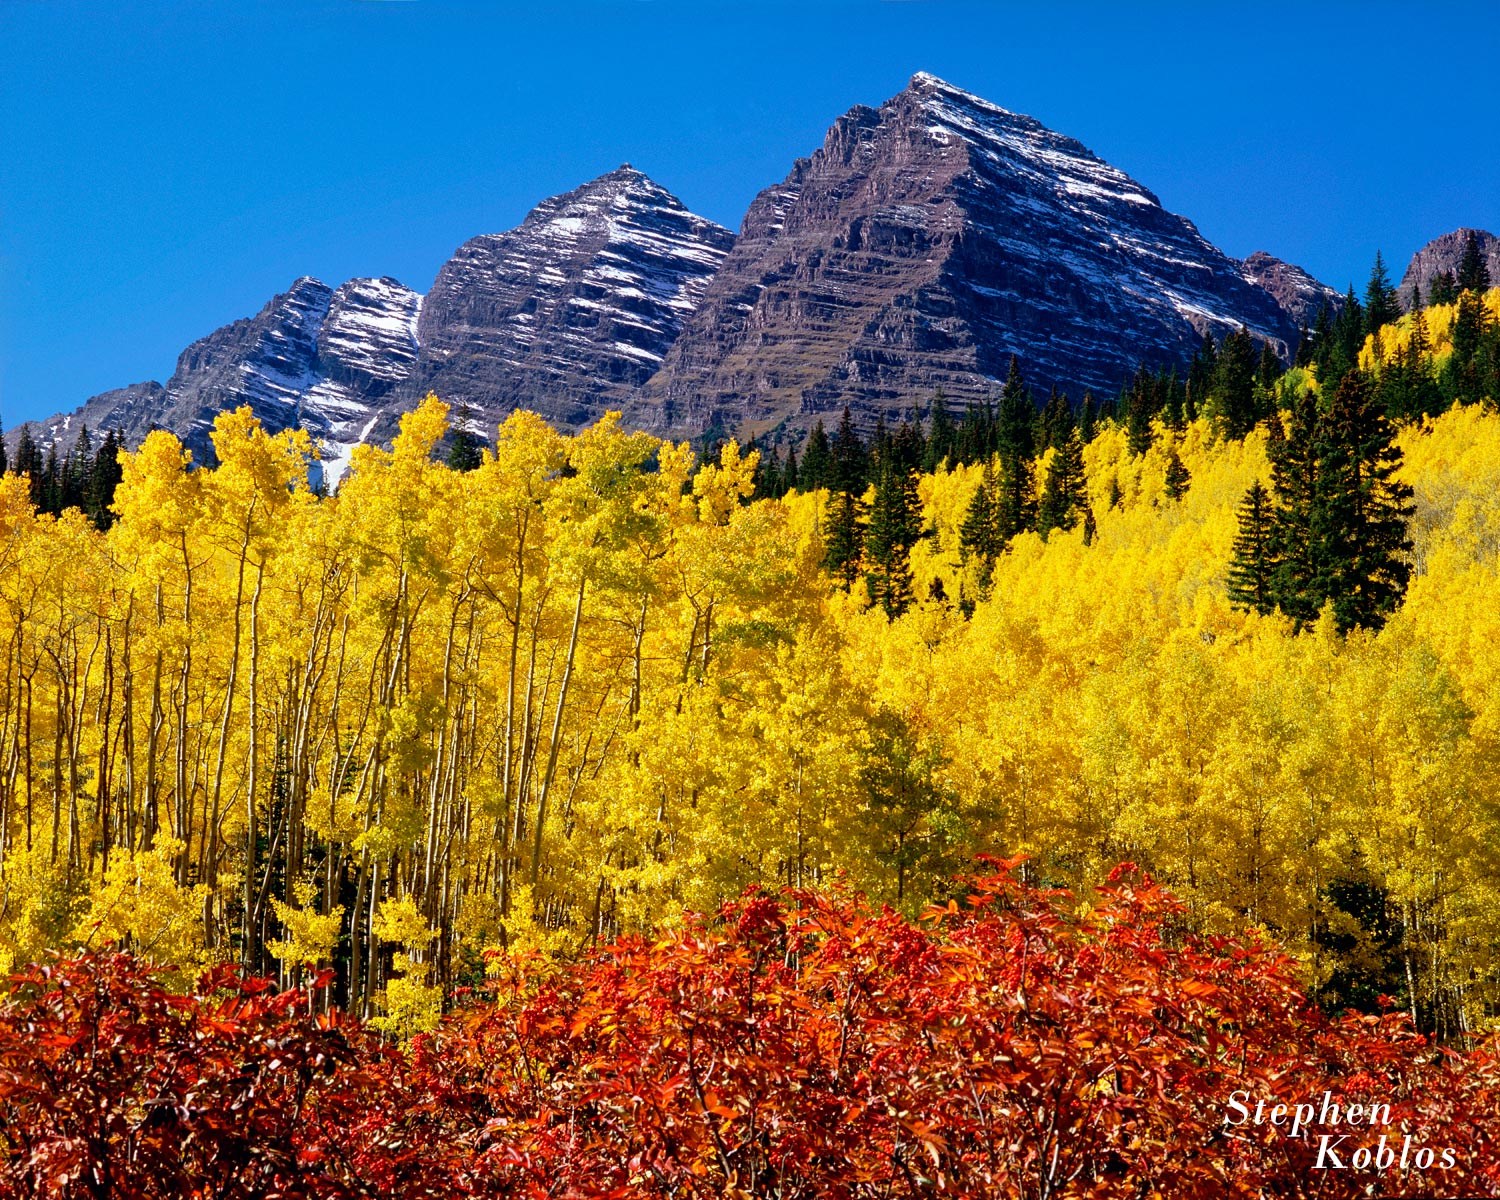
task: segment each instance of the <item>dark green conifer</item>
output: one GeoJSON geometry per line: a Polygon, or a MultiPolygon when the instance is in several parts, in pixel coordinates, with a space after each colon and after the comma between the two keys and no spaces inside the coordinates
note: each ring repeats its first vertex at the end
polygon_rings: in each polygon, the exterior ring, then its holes
{"type": "Polygon", "coordinates": [[[1169,449],[1165,478],[1165,491],[1168,498],[1175,502],[1181,500],[1188,490],[1190,483],[1190,474],[1180,458],[1175,445],[1169,449]]]}
{"type": "Polygon", "coordinates": [[[1458,287],[1453,272],[1444,270],[1435,274],[1430,283],[1428,305],[1452,305],[1456,299],[1458,294],[1458,287]]]}
{"type": "Polygon", "coordinates": [[[1316,583],[1322,599],[1331,601],[1341,632],[1359,626],[1378,630],[1402,599],[1410,576],[1408,525],[1413,489],[1396,477],[1402,462],[1393,428],[1380,411],[1364,376],[1351,371],[1340,383],[1320,423],[1318,475],[1311,530],[1315,549],[1316,583]]]}
{"type": "Polygon", "coordinates": [[[1080,440],[1086,445],[1092,441],[1097,431],[1097,415],[1095,401],[1091,390],[1085,390],[1078,420],[1078,432],[1080,440]]]}
{"type": "Polygon", "coordinates": [[[1062,443],[1055,448],[1049,463],[1038,510],[1037,527],[1044,539],[1055,529],[1071,530],[1077,522],[1079,512],[1086,504],[1085,479],[1082,442],[1069,421],[1069,426],[1057,434],[1062,443]]]}
{"type": "Polygon", "coordinates": [[[921,508],[917,490],[916,471],[902,466],[888,455],[877,478],[864,545],[867,566],[866,585],[871,604],[879,604],[890,620],[906,611],[913,599],[910,550],[920,535],[921,508]]]}
{"type": "Polygon", "coordinates": [[[1219,351],[1211,392],[1210,416],[1214,418],[1224,436],[1231,439],[1242,439],[1255,424],[1256,412],[1255,394],[1256,360],[1254,342],[1247,328],[1243,326],[1227,336],[1219,351]]]}
{"type": "Polygon", "coordinates": [[[810,491],[832,486],[833,467],[830,443],[822,420],[819,418],[808,437],[798,476],[799,490],[810,491]]]}
{"type": "Polygon", "coordinates": [[[1395,287],[1391,283],[1381,253],[1377,251],[1367,284],[1364,302],[1365,332],[1370,335],[1385,325],[1393,323],[1400,317],[1400,306],[1395,287]]]}
{"type": "Polygon", "coordinates": [[[861,574],[864,529],[863,524],[864,504],[861,498],[850,490],[834,490],[829,497],[825,514],[826,534],[824,564],[842,589],[848,592],[861,574]]]}
{"type": "Polygon", "coordinates": [[[1276,565],[1274,546],[1274,515],[1270,495],[1258,479],[1246,493],[1238,512],[1238,526],[1228,578],[1228,595],[1235,605],[1264,614],[1275,609],[1275,587],[1276,565]]]}
{"type": "Polygon", "coordinates": [[[928,410],[928,436],[922,469],[929,473],[935,471],[945,463],[953,460],[955,448],[955,427],[947,408],[943,390],[939,387],[931,398],[928,410]]]}
{"type": "Polygon", "coordinates": [[[995,447],[999,462],[998,483],[997,528],[1003,544],[1019,533],[1035,527],[1034,479],[1032,465],[1035,450],[1033,436],[1034,403],[1021,378],[1017,359],[1013,354],[995,422],[995,447]]]}
{"type": "Polygon", "coordinates": [[[1466,239],[1456,278],[1456,285],[1459,291],[1471,291],[1482,296],[1491,287],[1487,262],[1480,248],[1476,231],[1469,229],[1466,239]]]}

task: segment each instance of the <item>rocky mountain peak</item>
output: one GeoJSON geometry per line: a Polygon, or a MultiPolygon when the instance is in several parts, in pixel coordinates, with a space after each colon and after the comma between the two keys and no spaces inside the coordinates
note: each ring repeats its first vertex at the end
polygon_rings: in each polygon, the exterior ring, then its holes
{"type": "Polygon", "coordinates": [[[655,370],[734,240],[731,232],[693,213],[675,196],[627,163],[566,193],[542,201],[511,231],[472,238],[444,265],[424,303],[418,329],[421,348],[416,369],[403,394],[411,402],[432,389],[455,407],[471,409],[491,426],[516,406],[532,408],[563,427],[575,428],[594,420],[606,407],[620,407],[655,370]]]}
{"type": "Polygon", "coordinates": [[[1297,323],[1187,221],[1166,211],[1151,192],[1076,141],[926,73],[918,73],[906,89],[877,107],[854,106],[834,123],[820,148],[753,201],[734,247],[641,399],[635,418],[650,427],[686,432],[722,425],[805,425],[848,404],[866,421],[924,404],[939,386],[956,402],[983,400],[995,390],[1013,352],[1033,386],[1112,392],[1141,364],[1184,362],[1206,331],[1221,336],[1243,324],[1287,358],[1296,343],[1297,323]]]}
{"type": "Polygon", "coordinates": [[[1413,284],[1419,283],[1424,300],[1430,296],[1433,280],[1439,274],[1445,272],[1457,275],[1469,237],[1473,233],[1486,260],[1492,284],[1500,285],[1500,239],[1488,231],[1461,227],[1430,241],[1414,254],[1405,271],[1398,287],[1398,295],[1403,306],[1409,308],[1413,284]]]}
{"type": "Polygon", "coordinates": [[[1280,259],[1264,251],[1255,251],[1241,263],[1246,280],[1268,292],[1283,310],[1299,325],[1312,326],[1316,321],[1319,309],[1326,304],[1333,316],[1343,307],[1344,297],[1334,289],[1318,281],[1303,269],[1280,259]]]}

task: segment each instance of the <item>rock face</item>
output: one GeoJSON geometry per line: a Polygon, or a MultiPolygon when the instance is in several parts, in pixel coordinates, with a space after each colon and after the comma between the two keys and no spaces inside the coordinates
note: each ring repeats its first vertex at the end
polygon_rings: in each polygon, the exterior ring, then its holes
{"type": "Polygon", "coordinates": [[[1320,308],[1326,303],[1333,317],[1343,306],[1343,297],[1332,288],[1319,282],[1301,268],[1283,261],[1264,251],[1256,251],[1243,260],[1242,269],[1246,279],[1269,293],[1285,313],[1299,326],[1313,327],[1320,308]]]}
{"type": "Polygon", "coordinates": [[[402,395],[411,404],[432,390],[456,409],[467,408],[482,415],[489,430],[513,408],[530,408],[561,427],[576,429],[597,419],[607,408],[621,408],[657,369],[733,242],[731,232],[688,211],[678,199],[627,164],[568,193],[542,202],[516,230],[471,239],[442,267],[424,305],[418,328],[420,350],[417,366],[402,395]]]}
{"type": "Polygon", "coordinates": [[[576,429],[619,407],[636,426],[682,435],[722,427],[755,433],[783,422],[803,427],[849,402],[865,421],[923,404],[940,387],[958,404],[992,395],[1014,352],[1034,386],[1112,392],[1138,365],[1183,361],[1207,331],[1219,337],[1243,324],[1286,356],[1318,303],[1335,295],[1301,270],[1260,252],[1242,264],[1228,258],[1144,188],[1070,138],[921,73],[879,109],[857,106],[833,124],[821,149],[755,198],[737,239],[628,165],[538,205],[515,230],[470,239],[443,266],[426,298],[388,278],[351,280],[335,290],[312,278],[301,278],[253,317],[233,322],[188,347],[167,383],[140,383],[94,397],[76,412],[41,423],[39,438],[71,443],[79,426],[116,429],[134,446],[156,425],[178,433],[200,462],[211,460],[210,430],[219,411],[247,403],[273,432],[298,423],[322,443],[327,483],[336,483],[360,442],[390,440],[402,414],[433,390],[485,439],[511,409],[528,406],[564,429],[576,429]]]}
{"type": "Polygon", "coordinates": [[[716,426],[802,424],[849,404],[866,419],[923,404],[938,386],[959,403],[989,396],[1015,352],[1029,380],[1044,387],[1054,382],[1077,398],[1086,387],[1112,393],[1139,363],[1181,362],[1207,331],[1219,337],[1243,324],[1285,356],[1296,346],[1297,322],[1185,219],[1167,212],[1149,191],[1075,141],[926,74],[917,74],[907,89],[875,110],[858,105],[833,124],[821,149],[756,198],[721,270],[632,414],[647,428],[689,432],[716,426]]]}
{"type": "Polygon", "coordinates": [[[325,481],[337,483],[356,444],[393,437],[401,414],[434,390],[486,438],[511,409],[528,406],[569,430],[590,423],[610,407],[620,408],[655,371],[734,240],[731,232],[688,211],[675,197],[627,165],[564,195],[543,201],[515,231],[471,239],[444,266],[427,298],[391,279],[355,279],[335,289],[305,276],[252,317],[230,323],[186,348],[166,386],[152,381],[94,396],[74,413],[39,423],[40,440],[72,442],[80,426],[117,429],[133,447],[155,426],[176,432],[200,462],[212,461],[210,434],[217,413],[247,403],[271,432],[301,424],[322,445],[325,481]]]}
{"type": "Polygon", "coordinates": [[[1398,294],[1403,307],[1409,309],[1413,282],[1420,283],[1424,302],[1430,294],[1432,281],[1440,272],[1452,272],[1456,277],[1470,232],[1476,235],[1480,251],[1485,257],[1492,285],[1500,285],[1500,238],[1486,231],[1462,227],[1430,241],[1413,255],[1398,287],[1398,294]]]}
{"type": "Polygon", "coordinates": [[[198,462],[212,462],[210,433],[217,413],[246,404],[272,433],[299,424],[325,445],[325,454],[336,460],[367,433],[382,396],[411,372],[416,360],[415,326],[422,296],[391,279],[355,279],[335,289],[306,276],[272,299],[255,317],[236,321],[191,344],[179,357],[175,372],[164,386],[153,381],[93,396],[78,412],[41,424],[41,438],[71,441],[81,424],[93,430],[116,429],[132,447],[154,427],[167,428],[179,436],[198,462]]]}

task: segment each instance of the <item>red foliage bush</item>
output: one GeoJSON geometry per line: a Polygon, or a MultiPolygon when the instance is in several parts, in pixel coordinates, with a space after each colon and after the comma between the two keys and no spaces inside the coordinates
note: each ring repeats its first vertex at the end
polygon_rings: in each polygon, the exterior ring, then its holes
{"type": "Polygon", "coordinates": [[[843,894],[751,895],[658,940],[624,939],[590,962],[546,976],[502,979],[491,1002],[469,1004],[401,1055],[347,1022],[307,1015],[308,992],[277,995],[221,972],[190,997],[168,996],[140,965],[118,955],[92,956],[28,975],[0,1014],[0,1134],[8,1144],[0,1195],[177,1196],[807,1197],[1306,1196],[1500,1194],[1492,1140],[1500,1126],[1500,1072],[1489,1049],[1462,1056],[1428,1046],[1400,1016],[1324,1018],[1297,992],[1288,961],[1271,946],[1179,936],[1180,906],[1157,887],[1122,868],[1085,910],[1065,894],[1024,887],[1003,866],[967,898],[916,923],[843,894]],[[1285,1122],[1226,1125],[1232,1094],[1252,1115],[1257,1105],[1389,1105],[1389,1123],[1312,1127],[1293,1139],[1285,1122]],[[1386,1169],[1357,1169],[1351,1158],[1367,1146],[1386,1169]],[[1436,1163],[1419,1170],[1415,1150],[1433,1147],[1436,1163]]]}

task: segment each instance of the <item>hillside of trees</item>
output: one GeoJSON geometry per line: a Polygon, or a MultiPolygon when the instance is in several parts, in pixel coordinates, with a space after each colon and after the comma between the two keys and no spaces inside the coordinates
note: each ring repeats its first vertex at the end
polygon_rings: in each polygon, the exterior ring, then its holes
{"type": "Polygon", "coordinates": [[[158,430],[133,454],[85,446],[47,465],[23,430],[24,461],[0,480],[0,967],[116,941],[183,971],[227,961],[291,985],[331,968],[325,1000],[403,1037],[433,1026],[454,989],[482,980],[486,952],[534,949],[560,958],[718,906],[747,888],[852,886],[909,914],[948,897],[978,854],[1024,855],[1026,882],[1086,889],[1124,859],[1142,864],[1183,898],[1183,926],[1209,935],[1259,929],[1294,954],[1303,985],[1330,1012],[1392,996],[1424,1033],[1448,1040],[1487,1029],[1500,1006],[1496,974],[1497,594],[1500,517],[1500,294],[1479,277],[1405,316],[1378,262],[1366,293],[1309,331],[1289,371],[1243,332],[1204,345],[1185,372],[1141,372],[1119,398],[1034,401],[1017,364],[993,405],[952,413],[938,395],[893,428],[817,427],[799,447],[724,444],[703,455],[606,421],[571,438],[518,411],[486,451],[463,439],[444,455],[447,409],[434,397],[406,417],[392,449],[362,446],[335,497],[309,491],[306,435],[265,433],[245,409],[219,416],[213,469],[195,469],[173,435],[158,430]]]}

